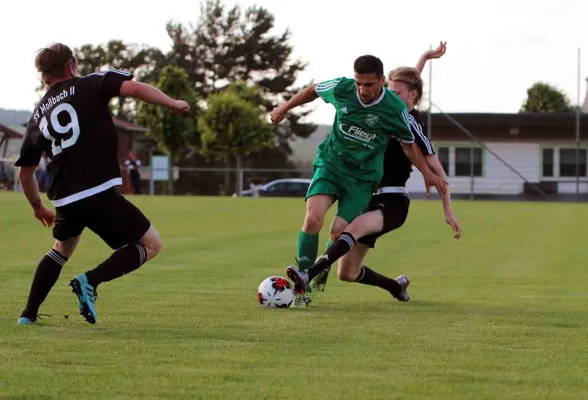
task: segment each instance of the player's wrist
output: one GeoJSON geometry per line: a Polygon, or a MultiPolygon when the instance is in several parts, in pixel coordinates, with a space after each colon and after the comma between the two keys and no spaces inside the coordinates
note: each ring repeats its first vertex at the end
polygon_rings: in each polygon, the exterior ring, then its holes
{"type": "Polygon", "coordinates": [[[31,207],[35,210],[39,210],[42,206],[43,205],[41,200],[40,198],[32,202],[30,202],[31,207]]]}

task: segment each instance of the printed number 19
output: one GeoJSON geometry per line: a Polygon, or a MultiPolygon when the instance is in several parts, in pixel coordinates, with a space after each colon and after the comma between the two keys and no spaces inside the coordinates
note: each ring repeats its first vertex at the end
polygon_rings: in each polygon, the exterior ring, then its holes
{"type": "Polygon", "coordinates": [[[46,116],[40,122],[39,127],[42,132],[43,136],[52,142],[52,152],[54,156],[62,152],[62,150],[72,146],[77,142],[80,133],[80,129],[77,114],[74,108],[68,103],[62,103],[54,109],[50,116],[50,127],[58,134],[64,135],[71,131],[72,133],[70,138],[61,141],[60,145],[55,145],[56,138],[51,135],[49,131],[49,122],[46,116]],[[61,125],[58,119],[59,114],[63,112],[68,112],[71,121],[66,125],[61,125]]]}

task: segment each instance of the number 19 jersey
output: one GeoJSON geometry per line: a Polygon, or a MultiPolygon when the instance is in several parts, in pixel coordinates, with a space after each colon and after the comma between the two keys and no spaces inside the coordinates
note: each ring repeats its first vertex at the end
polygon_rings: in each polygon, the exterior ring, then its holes
{"type": "Polygon", "coordinates": [[[336,110],[336,115],[329,135],[326,140],[319,145],[315,159],[314,165],[324,167],[345,177],[349,177],[359,181],[370,182],[374,187],[378,185],[383,175],[383,161],[385,150],[390,139],[394,140],[398,139],[408,143],[414,142],[414,137],[408,125],[408,112],[406,106],[399,97],[387,88],[383,88],[381,95],[373,103],[365,104],[361,101],[353,79],[343,77],[319,83],[315,88],[316,92],[324,101],[333,105],[336,110]]]}
{"type": "Polygon", "coordinates": [[[120,71],[107,71],[80,77],[75,77],[58,83],[50,87],[34,110],[27,127],[19,158],[16,163],[17,166],[37,166],[44,150],[52,161],[48,164],[49,184],[47,195],[52,204],[56,207],[64,206],[104,191],[122,183],[118,154],[118,137],[108,105],[111,98],[119,96],[122,83],[133,78],[131,73],[120,71]]]}

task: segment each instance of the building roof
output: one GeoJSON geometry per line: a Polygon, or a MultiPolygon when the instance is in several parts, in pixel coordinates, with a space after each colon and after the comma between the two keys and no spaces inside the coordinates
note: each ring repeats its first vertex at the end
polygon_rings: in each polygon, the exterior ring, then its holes
{"type": "Polygon", "coordinates": [[[16,130],[15,127],[9,126],[4,125],[0,123],[0,135],[3,139],[5,137],[11,139],[21,139],[24,135],[24,133],[20,133],[22,132],[16,130]]]}
{"type": "Polygon", "coordinates": [[[116,127],[123,130],[131,132],[139,132],[144,133],[148,131],[148,129],[130,122],[126,121],[116,118],[113,117],[113,121],[116,127]]]}
{"type": "MultiPolygon", "coordinates": [[[[503,113],[431,113],[431,122],[434,127],[447,127],[454,126],[452,119],[469,128],[485,128],[502,127],[525,128],[539,127],[543,128],[550,127],[558,127],[575,126],[576,122],[576,113],[572,112],[570,113],[513,113],[509,114],[503,113]]],[[[580,124],[583,126],[588,126],[588,115],[580,114],[580,124]]],[[[421,121],[426,123],[426,115],[423,111],[421,114],[421,121]]]]}

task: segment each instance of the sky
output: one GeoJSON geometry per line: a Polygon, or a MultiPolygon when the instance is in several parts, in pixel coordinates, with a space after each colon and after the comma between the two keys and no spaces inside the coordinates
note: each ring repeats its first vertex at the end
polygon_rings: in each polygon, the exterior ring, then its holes
{"type": "MultiPolygon", "coordinates": [[[[577,104],[578,76],[578,48],[581,48],[580,68],[580,105],[586,96],[588,71],[588,0],[496,0],[492,1],[450,0],[393,1],[385,0],[364,0],[346,3],[342,0],[224,0],[229,5],[238,4],[245,7],[255,4],[267,8],[276,18],[276,33],[288,28],[292,31],[291,43],[294,47],[294,55],[308,62],[308,68],[299,75],[299,84],[353,75],[353,61],[358,55],[373,54],[382,59],[386,71],[401,65],[414,65],[422,53],[442,40],[447,42],[447,53],[432,65],[432,89],[433,111],[456,112],[517,112],[525,98],[527,88],[540,79],[564,91],[573,104],[577,104]]],[[[49,8],[46,1],[24,0],[3,2],[0,27],[0,108],[32,110],[37,98],[38,73],[34,70],[34,58],[37,50],[53,42],[62,42],[73,48],[87,43],[98,44],[117,38],[129,43],[146,44],[168,50],[171,44],[165,29],[167,21],[194,23],[198,17],[200,1],[168,0],[150,8],[145,1],[130,0],[122,1],[102,0],[98,3],[80,0],[74,3],[76,7],[49,8]],[[90,12],[82,12],[81,8],[86,2],[90,12]]],[[[331,123],[334,114],[332,106],[316,100],[311,120],[317,123],[331,123]]],[[[428,87],[429,72],[427,67],[422,75],[428,87]]]]}

